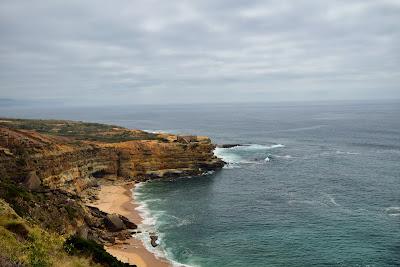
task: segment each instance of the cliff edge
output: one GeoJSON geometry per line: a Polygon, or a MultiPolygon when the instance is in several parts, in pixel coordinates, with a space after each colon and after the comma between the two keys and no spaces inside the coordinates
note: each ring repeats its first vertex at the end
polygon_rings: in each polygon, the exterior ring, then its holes
{"type": "MultiPolygon", "coordinates": [[[[103,266],[124,266],[111,263],[114,259],[110,258],[109,262],[96,258],[99,250],[96,245],[112,244],[117,240],[129,238],[136,225],[122,216],[108,214],[85,204],[96,197],[96,188],[103,183],[138,181],[200,175],[222,167],[224,163],[212,154],[215,147],[207,137],[149,133],[141,130],[132,130],[117,126],[93,123],[53,120],[0,119],[0,199],[4,200],[30,227],[39,227],[45,231],[72,238],[72,247],[82,246],[90,249],[84,256],[103,266]]],[[[0,250],[0,257],[14,263],[30,265],[22,255],[13,257],[0,250]]]]}
{"type": "Polygon", "coordinates": [[[0,177],[11,179],[24,184],[30,189],[34,189],[43,186],[55,189],[61,189],[73,193],[78,193],[96,183],[97,179],[107,177],[121,177],[125,179],[140,181],[149,179],[197,175],[222,167],[223,162],[214,156],[213,151],[215,147],[207,137],[195,136],[181,136],[169,134],[156,134],[109,125],[68,121],[20,120],[0,119],[0,177]]]}

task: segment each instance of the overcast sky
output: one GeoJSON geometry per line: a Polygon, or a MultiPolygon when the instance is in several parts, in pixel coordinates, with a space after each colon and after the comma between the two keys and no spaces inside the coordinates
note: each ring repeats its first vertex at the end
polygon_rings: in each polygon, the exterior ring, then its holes
{"type": "Polygon", "coordinates": [[[94,103],[107,104],[278,101],[305,100],[400,98],[400,0],[347,0],[339,1],[301,0],[285,1],[213,0],[185,1],[117,0],[113,1],[87,0],[55,0],[29,1],[0,0],[0,98],[29,99],[55,99],[77,104],[94,103]]]}

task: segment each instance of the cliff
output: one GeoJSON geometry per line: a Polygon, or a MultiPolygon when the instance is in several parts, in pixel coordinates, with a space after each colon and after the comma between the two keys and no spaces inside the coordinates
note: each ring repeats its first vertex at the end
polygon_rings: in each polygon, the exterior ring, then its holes
{"type": "MultiPolygon", "coordinates": [[[[92,123],[52,120],[34,120],[0,119],[0,198],[4,199],[18,215],[44,230],[68,236],[73,234],[78,237],[99,244],[113,243],[117,239],[122,240],[130,236],[130,229],[135,229],[136,225],[123,217],[107,214],[86,205],[88,199],[95,198],[94,189],[101,183],[117,181],[142,181],[150,179],[199,175],[223,167],[223,162],[213,155],[214,146],[208,137],[188,136],[180,136],[168,134],[155,134],[137,130],[132,130],[117,126],[92,123]],[[115,229],[116,224],[122,226],[115,229]]],[[[4,256],[0,249],[0,258],[4,256]]]]}
{"type": "Polygon", "coordinates": [[[136,130],[129,130],[121,127],[77,122],[13,120],[3,119],[0,123],[0,177],[7,178],[23,183],[30,187],[36,187],[40,184],[47,187],[61,189],[73,193],[78,193],[86,188],[95,184],[97,179],[105,177],[122,177],[126,179],[136,180],[197,175],[220,168],[223,163],[213,155],[214,146],[208,137],[184,136],[179,136],[167,134],[154,134],[136,130]]]}

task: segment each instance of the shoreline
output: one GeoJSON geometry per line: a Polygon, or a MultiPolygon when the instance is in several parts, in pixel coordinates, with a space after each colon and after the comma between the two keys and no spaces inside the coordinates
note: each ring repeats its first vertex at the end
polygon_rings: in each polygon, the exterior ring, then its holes
{"type": "MultiPolygon", "coordinates": [[[[124,216],[134,223],[138,225],[138,231],[141,231],[140,226],[143,222],[143,219],[136,209],[139,205],[135,202],[132,190],[135,186],[134,181],[120,184],[101,185],[97,197],[99,198],[90,205],[96,207],[103,211],[111,214],[114,213],[119,214],[124,216]]],[[[148,250],[140,239],[133,235],[129,238],[122,241],[118,241],[114,244],[109,246],[105,246],[106,251],[121,261],[127,263],[136,265],[139,267],[169,267],[173,266],[172,263],[165,258],[160,258],[148,250]]],[[[149,244],[150,242],[150,236],[149,238],[149,244]]]]}

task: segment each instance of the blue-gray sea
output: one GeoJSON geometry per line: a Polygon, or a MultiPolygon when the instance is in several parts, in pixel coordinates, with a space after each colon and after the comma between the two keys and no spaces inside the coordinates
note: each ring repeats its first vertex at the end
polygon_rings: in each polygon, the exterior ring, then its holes
{"type": "Polygon", "coordinates": [[[239,143],[247,146],[216,150],[217,154],[229,163],[224,169],[209,175],[168,181],[156,181],[144,184],[136,190],[138,200],[149,210],[149,214],[155,221],[155,229],[160,236],[160,245],[169,257],[177,262],[193,266],[213,267],[280,266],[400,266],[400,101],[375,102],[345,102],[248,104],[141,106],[98,108],[51,108],[1,107],[1,116],[41,118],[59,118],[102,122],[154,131],[162,131],[210,136],[215,143],[239,143]]]}

